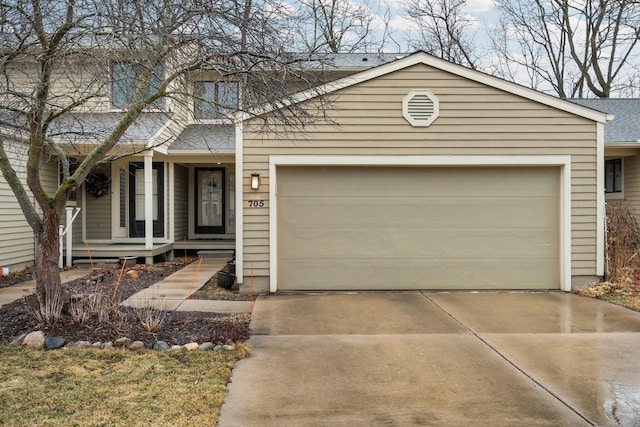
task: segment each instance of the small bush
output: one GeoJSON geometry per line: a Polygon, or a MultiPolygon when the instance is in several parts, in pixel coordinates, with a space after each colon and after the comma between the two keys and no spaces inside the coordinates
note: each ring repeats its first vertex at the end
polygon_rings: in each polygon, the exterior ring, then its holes
{"type": "Polygon", "coordinates": [[[144,306],[140,307],[134,307],[133,311],[137,319],[146,331],[153,333],[160,330],[168,314],[166,310],[157,309],[153,304],[153,300],[146,302],[144,306]]]}
{"type": "Polygon", "coordinates": [[[640,246],[640,228],[636,219],[626,203],[621,201],[619,202],[607,204],[607,233],[606,252],[607,266],[605,279],[609,282],[630,284],[634,280],[636,263],[640,246]]]}

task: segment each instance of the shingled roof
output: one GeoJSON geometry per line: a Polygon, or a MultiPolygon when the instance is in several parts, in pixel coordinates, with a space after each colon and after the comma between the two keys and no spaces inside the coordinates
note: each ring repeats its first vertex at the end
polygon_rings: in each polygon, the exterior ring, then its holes
{"type": "Polygon", "coordinates": [[[606,123],[604,130],[604,138],[605,144],[624,143],[640,143],[640,99],[622,99],[600,98],[598,99],[570,99],[571,102],[615,116],[613,120],[606,123]]]}

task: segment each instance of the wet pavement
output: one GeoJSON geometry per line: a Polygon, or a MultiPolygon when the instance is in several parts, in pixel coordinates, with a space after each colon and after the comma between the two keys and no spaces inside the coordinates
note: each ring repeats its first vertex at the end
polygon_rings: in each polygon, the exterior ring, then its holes
{"type": "Polygon", "coordinates": [[[364,293],[272,296],[260,298],[254,307],[251,344],[254,356],[241,361],[235,369],[219,421],[219,426],[326,426],[483,425],[502,426],[523,425],[566,426],[583,425],[640,425],[640,313],[600,301],[561,292],[536,293],[478,292],[434,293],[407,292],[403,293],[364,293]]]}

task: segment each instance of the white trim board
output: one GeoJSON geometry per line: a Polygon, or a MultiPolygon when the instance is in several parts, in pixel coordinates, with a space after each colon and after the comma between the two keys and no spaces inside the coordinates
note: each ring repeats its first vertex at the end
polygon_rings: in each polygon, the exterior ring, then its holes
{"type": "Polygon", "coordinates": [[[277,166],[459,166],[558,166],[560,170],[560,264],[560,286],[562,291],[571,291],[571,156],[567,155],[531,156],[349,156],[281,155],[270,155],[269,160],[269,225],[269,240],[270,292],[277,292],[278,275],[277,248],[277,166]]]}

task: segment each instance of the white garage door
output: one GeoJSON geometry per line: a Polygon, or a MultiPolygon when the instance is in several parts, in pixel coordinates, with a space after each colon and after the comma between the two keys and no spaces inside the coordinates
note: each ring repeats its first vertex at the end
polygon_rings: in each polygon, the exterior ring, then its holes
{"type": "Polygon", "coordinates": [[[558,289],[560,285],[559,265],[560,173],[559,168],[545,167],[287,167],[277,167],[277,200],[278,290],[380,290],[423,289],[558,289]]]}

